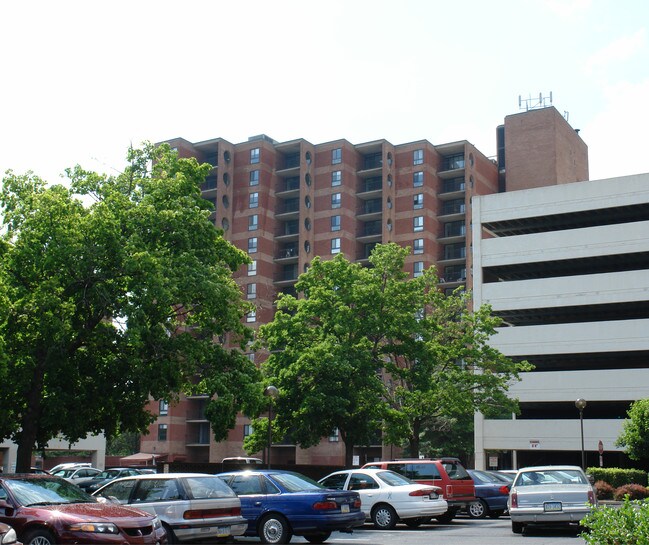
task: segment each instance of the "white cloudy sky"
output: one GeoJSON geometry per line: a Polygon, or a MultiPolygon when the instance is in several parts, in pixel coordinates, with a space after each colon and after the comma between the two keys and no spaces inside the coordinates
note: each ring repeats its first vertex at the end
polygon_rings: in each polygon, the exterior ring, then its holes
{"type": "Polygon", "coordinates": [[[649,125],[649,2],[643,0],[246,0],[42,0],[0,2],[0,173],[10,168],[20,173],[30,169],[53,182],[64,168],[79,163],[90,169],[109,171],[122,169],[128,145],[180,136],[192,141],[221,137],[235,143],[262,132],[281,142],[302,137],[316,144],[344,137],[354,144],[384,138],[396,144],[422,139],[438,144],[466,138],[487,155],[495,155],[495,129],[505,116],[519,111],[518,97],[553,96],[553,105],[570,120],[589,147],[591,179],[649,172],[646,129],[649,125]]]}

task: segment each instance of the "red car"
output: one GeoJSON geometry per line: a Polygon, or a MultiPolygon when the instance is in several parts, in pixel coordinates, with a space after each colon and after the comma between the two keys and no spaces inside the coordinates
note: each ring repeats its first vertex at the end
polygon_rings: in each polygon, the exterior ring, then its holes
{"type": "Polygon", "coordinates": [[[102,503],[77,487],[58,477],[46,475],[26,474],[0,475],[0,521],[13,527],[24,545],[99,544],[163,545],[167,543],[167,537],[158,517],[134,508],[108,503],[102,503]]]}
{"type": "Polygon", "coordinates": [[[0,545],[23,545],[17,541],[17,536],[15,531],[8,525],[0,522],[0,545]]]}

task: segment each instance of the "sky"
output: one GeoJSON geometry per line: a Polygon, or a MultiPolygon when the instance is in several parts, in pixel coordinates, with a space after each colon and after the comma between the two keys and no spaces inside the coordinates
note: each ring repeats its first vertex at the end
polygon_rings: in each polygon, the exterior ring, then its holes
{"type": "Polygon", "coordinates": [[[114,174],[123,169],[128,147],[180,137],[194,142],[220,137],[236,144],[263,132],[279,142],[303,138],[314,144],[343,138],[355,144],[386,138],[394,145],[425,139],[436,145],[466,139],[489,157],[496,154],[495,130],[507,115],[519,113],[542,97],[568,119],[589,147],[590,180],[649,172],[646,131],[649,126],[649,3],[645,0],[240,0],[25,0],[0,2],[0,173],[32,171],[50,182],[60,181],[65,168],[79,164],[87,169],[114,174]]]}

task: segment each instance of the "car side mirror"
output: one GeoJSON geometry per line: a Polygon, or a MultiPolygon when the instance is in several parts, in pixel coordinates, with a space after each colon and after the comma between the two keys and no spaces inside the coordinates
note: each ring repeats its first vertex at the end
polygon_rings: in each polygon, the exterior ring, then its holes
{"type": "Polygon", "coordinates": [[[0,509],[4,509],[5,511],[5,516],[11,516],[13,515],[14,507],[5,500],[4,499],[0,499],[0,509]]]}

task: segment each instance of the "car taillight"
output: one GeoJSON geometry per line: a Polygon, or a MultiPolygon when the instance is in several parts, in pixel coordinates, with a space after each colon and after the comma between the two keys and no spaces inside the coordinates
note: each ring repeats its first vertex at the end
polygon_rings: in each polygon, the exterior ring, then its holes
{"type": "Polygon", "coordinates": [[[593,490],[589,490],[588,493],[588,503],[594,506],[597,505],[597,502],[595,494],[593,490]]]}
{"type": "Polygon", "coordinates": [[[508,485],[504,485],[499,488],[499,492],[504,495],[508,495],[510,492],[510,488],[508,485]]]}
{"type": "Polygon", "coordinates": [[[353,506],[354,508],[358,508],[360,509],[362,504],[360,498],[359,498],[354,501],[353,506]]]}
{"type": "Polygon", "coordinates": [[[446,496],[447,498],[451,498],[453,495],[453,486],[451,485],[447,485],[446,488],[446,496]]]}
{"type": "Polygon", "coordinates": [[[338,507],[337,503],[334,501],[321,501],[314,504],[313,503],[313,508],[317,510],[326,510],[337,509],[338,507]]]}
{"type": "Polygon", "coordinates": [[[409,493],[409,496],[437,496],[435,489],[431,488],[425,488],[421,489],[415,490],[409,493]]]}
{"type": "Polygon", "coordinates": [[[231,507],[233,508],[211,509],[201,509],[185,511],[183,514],[183,519],[188,520],[193,520],[206,518],[210,518],[232,516],[241,516],[241,507],[231,507]]]}
{"type": "Polygon", "coordinates": [[[511,507],[515,508],[518,507],[517,497],[517,493],[515,492],[514,492],[510,494],[510,497],[511,507]]]}

